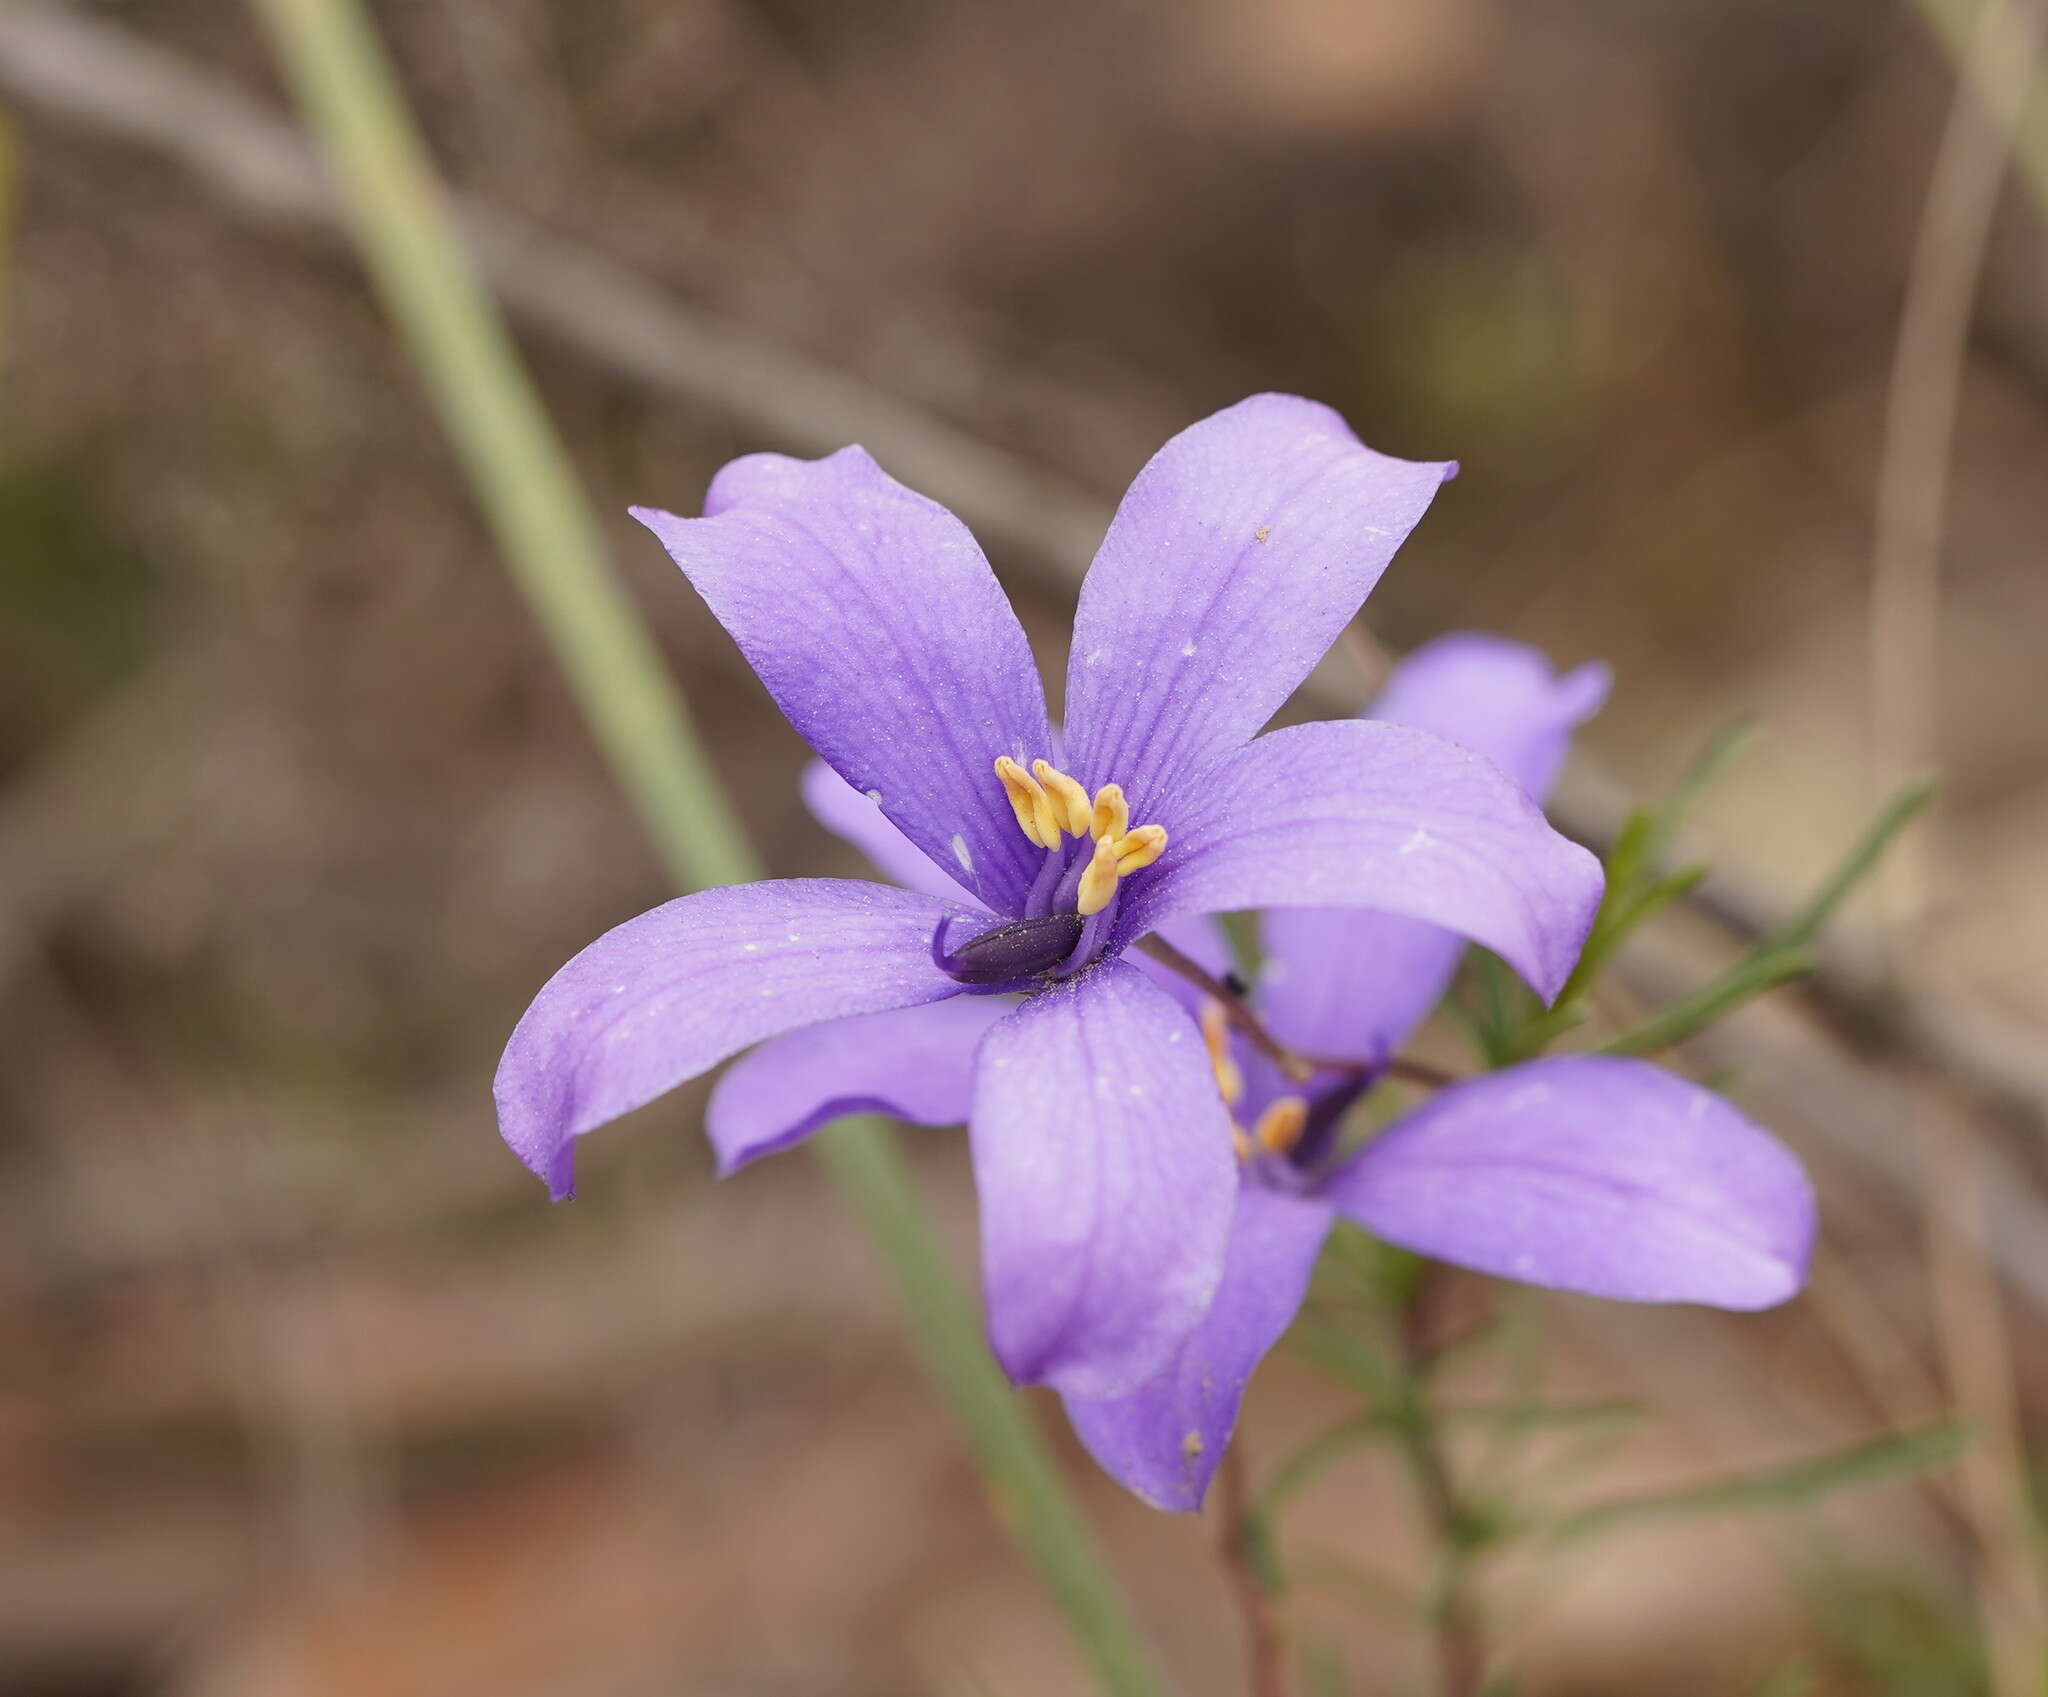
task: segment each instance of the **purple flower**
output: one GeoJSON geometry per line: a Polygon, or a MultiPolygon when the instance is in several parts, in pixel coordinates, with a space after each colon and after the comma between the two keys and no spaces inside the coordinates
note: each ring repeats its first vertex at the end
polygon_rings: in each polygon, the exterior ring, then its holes
{"type": "Polygon", "coordinates": [[[1388,723],[1319,723],[1257,735],[1352,616],[1450,469],[1373,454],[1326,407],[1261,395],[1197,424],[1163,447],[1128,491],[1081,592],[1068,674],[1064,743],[1056,739],[1026,639],[976,544],[950,513],[893,482],[857,447],[813,463],[757,454],[721,471],[698,521],[639,510],[734,638],[788,718],[844,783],[833,803],[890,832],[899,887],[809,879],[712,890],[669,903],[606,934],[549,981],[512,1036],[496,1082],[503,1135],[558,1196],[571,1191],[571,1140],[755,1044],[767,1044],[723,1081],[711,1127],[723,1168],[788,1144],[849,1106],[968,1121],[982,1212],[984,1281],[992,1345],[1011,1376],[1094,1398],[1126,1394],[1170,1362],[1216,1296],[1240,1185],[1231,1120],[1185,1008],[1121,953],[1146,932],[1237,908],[1368,906],[1448,929],[1491,947],[1547,998],[1563,983],[1598,900],[1600,873],[1496,767],[1427,732],[1388,723]]]}
{"type": "MultiPolygon", "coordinates": [[[[1737,1310],[1770,1307],[1801,1285],[1814,1231],[1813,1196],[1796,1159],[1719,1096],[1641,1061],[1584,1055],[1534,1061],[1447,1087],[1347,1157],[1332,1147],[1338,1120],[1447,985],[1462,944],[1432,927],[1382,915],[1292,910],[1266,916],[1266,965],[1256,995],[1267,1029],[1306,1053],[1357,1060],[1369,1070],[1293,1082],[1228,1031],[1220,1004],[1196,1012],[1241,1133],[1244,1175],[1223,1280],[1210,1310],[1169,1367],[1136,1392],[1112,1399],[1066,1396],[1076,1431],[1105,1469],[1162,1509],[1195,1510],[1230,1438],[1247,1379],[1299,1310],[1323,1239],[1341,1214],[1394,1244],[1465,1267],[1552,1288],[1632,1301],[1693,1301],[1737,1310]]],[[[1554,681],[1539,654],[1492,639],[1464,635],[1429,645],[1404,664],[1374,711],[1457,736],[1542,795],[1556,774],[1570,729],[1597,708],[1607,689],[1604,668],[1584,668],[1554,681]]]]}

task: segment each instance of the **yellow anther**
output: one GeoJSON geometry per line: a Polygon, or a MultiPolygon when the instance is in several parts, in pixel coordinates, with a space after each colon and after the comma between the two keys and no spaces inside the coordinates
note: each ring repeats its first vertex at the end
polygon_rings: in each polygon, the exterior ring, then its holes
{"type": "Polygon", "coordinates": [[[1043,787],[1014,759],[1006,755],[996,759],[994,769],[1002,783],[1020,828],[1029,841],[1040,847],[1055,848],[1061,839],[1052,804],[1043,787]]]}
{"type": "Polygon", "coordinates": [[[1295,1147],[1306,1129],[1309,1111],[1308,1101],[1299,1096],[1286,1096],[1273,1101],[1259,1117],[1253,1130],[1253,1138],[1259,1147],[1274,1155],[1286,1155],[1295,1147]]]}
{"type": "Polygon", "coordinates": [[[1231,1130],[1234,1150],[1239,1163],[1249,1162],[1254,1152],[1254,1146],[1242,1129],[1233,1124],[1231,1130]]]}
{"type": "Polygon", "coordinates": [[[1087,792],[1076,780],[1055,768],[1047,760],[1039,759],[1033,761],[1032,772],[1054,804],[1055,817],[1067,833],[1079,838],[1090,835],[1092,812],[1087,792]]]}
{"type": "Polygon", "coordinates": [[[1097,842],[1079,884],[1075,910],[1084,917],[1092,915],[1107,907],[1115,892],[1118,879],[1117,845],[1107,838],[1097,842]]]}
{"type": "Polygon", "coordinates": [[[1164,853],[1169,839],[1163,826],[1146,825],[1126,833],[1116,844],[1116,872],[1120,878],[1152,864],[1164,853]]]}
{"type": "Polygon", "coordinates": [[[1234,1107],[1244,1094],[1244,1076],[1232,1053],[1228,1013],[1223,1004],[1210,997],[1200,1005],[1199,1022],[1204,1044],[1225,1105],[1234,1107]]]}
{"type": "Polygon", "coordinates": [[[1112,899],[1119,879],[1156,862],[1168,846],[1165,828],[1151,824],[1129,829],[1129,805],[1119,784],[1104,784],[1092,801],[1080,783],[1045,759],[1033,759],[1029,772],[1017,759],[1007,755],[996,758],[993,768],[1004,787],[1020,829],[1032,844],[1050,850],[1061,849],[1068,835],[1094,842],[1076,894],[1076,909],[1084,918],[1103,911],[1112,899]]]}
{"type": "Polygon", "coordinates": [[[1094,799],[1091,822],[1091,834],[1098,839],[1107,837],[1113,840],[1123,837],[1129,828],[1129,807],[1120,785],[1112,783],[1099,788],[1094,799]]]}

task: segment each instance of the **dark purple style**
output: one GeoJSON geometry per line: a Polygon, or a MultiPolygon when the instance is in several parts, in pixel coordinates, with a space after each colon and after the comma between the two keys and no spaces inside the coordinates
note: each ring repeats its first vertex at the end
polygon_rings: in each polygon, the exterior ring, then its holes
{"type": "Polygon", "coordinates": [[[779,1064],[748,1069],[760,1095],[790,1085],[787,1118],[753,1109],[713,1132],[724,1167],[794,1142],[837,1113],[871,1104],[916,1119],[957,1107],[948,1057],[971,1051],[971,1124],[991,1343],[1011,1376],[1098,1400],[1131,1394],[1175,1360],[1217,1297],[1242,1184],[1233,1126],[1199,1032],[1178,1000],[1121,954],[1143,934],[1209,913],[1294,906],[1377,909],[1484,943],[1548,998],[1568,974],[1600,896],[1600,872],[1495,765],[1426,730],[1354,719],[1258,734],[1354,614],[1450,469],[1372,453],[1324,406],[1267,394],[1218,413],[1168,442],[1130,488],[1088,575],[1074,622],[1064,739],[1056,738],[1025,636],[972,537],[946,510],[893,482],[857,447],[813,463],[757,454],[721,471],[699,520],[640,510],[852,803],[899,835],[902,887],[803,879],[712,890],[669,903],[601,937],[551,979],[512,1035],[496,1083],[503,1135],[558,1196],[570,1193],[572,1140],[754,1045],[774,1040],[779,1064]]]}

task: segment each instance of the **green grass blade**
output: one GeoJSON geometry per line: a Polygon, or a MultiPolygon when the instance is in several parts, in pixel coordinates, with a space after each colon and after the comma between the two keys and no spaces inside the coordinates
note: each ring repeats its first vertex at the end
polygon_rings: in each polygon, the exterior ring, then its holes
{"type": "Polygon", "coordinates": [[[599,525],[505,327],[458,238],[438,180],[360,0],[253,0],[271,34],[306,118],[335,170],[365,262],[424,379],[430,401],[457,451],[486,520],[549,640],[591,729],[673,878],[687,888],[757,877],[758,866],[655,647],[609,566],[599,525]]]}
{"type": "Polygon", "coordinates": [[[1753,742],[1757,728],[1754,720],[1743,716],[1714,734],[1689,764],[1665,800],[1654,810],[1643,846],[1641,865],[1645,875],[1654,875],[1677,830],[1702,795],[1753,742]]]}
{"type": "MultiPolygon", "coordinates": [[[[430,163],[360,0],[253,0],[346,197],[366,263],[409,348],[496,538],[615,774],[677,884],[689,888],[755,877],[759,865],[648,633],[612,573],[595,517],[501,321],[457,239],[430,163]]],[[[1114,1584],[1027,1410],[988,1356],[974,1307],[955,1278],[914,1187],[898,1143],[884,1125],[864,1119],[831,1127],[813,1142],[825,1169],[869,1235],[898,1289],[921,1361],[967,1434],[1003,1523],[1038,1570],[1105,1691],[1117,1697],[1157,1697],[1162,1689],[1114,1584]]]]}
{"type": "Polygon", "coordinates": [[[1552,1523],[1547,1532],[1551,1542],[1577,1541],[1635,1524],[1724,1511],[1781,1508],[1801,1504],[1838,1492],[1943,1465],[1960,1453],[1967,1441],[1967,1431],[1957,1422],[1944,1422],[1885,1436],[1818,1456],[1682,1489],[1618,1497],[1577,1509],[1552,1523]]]}
{"type": "Polygon", "coordinates": [[[879,1121],[855,1119],[829,1126],[814,1139],[814,1148],[838,1189],[866,1225],[896,1285],[922,1365],[955,1413],[983,1472],[998,1515],[1011,1537],[1033,1563],[1095,1669],[1104,1690],[1120,1697],[1156,1697],[1163,1690],[1110,1572],[1032,1419],[1029,1401],[1004,1380],[986,1351],[979,1308],[960,1286],[927,1219],[899,1140],[879,1121]]]}
{"type": "Polygon", "coordinates": [[[1812,972],[1817,959],[1808,949],[1792,948],[1746,958],[1708,984],[1603,1046],[1603,1053],[1632,1056],[1652,1054],[1687,1039],[1748,1001],[1788,981],[1812,972]]]}
{"type": "Polygon", "coordinates": [[[1895,838],[1932,801],[1937,785],[1929,780],[1904,789],[1883,808],[1816,894],[1762,945],[1772,949],[1801,946],[1814,940],[1860,883],[1873,871],[1895,838]]]}

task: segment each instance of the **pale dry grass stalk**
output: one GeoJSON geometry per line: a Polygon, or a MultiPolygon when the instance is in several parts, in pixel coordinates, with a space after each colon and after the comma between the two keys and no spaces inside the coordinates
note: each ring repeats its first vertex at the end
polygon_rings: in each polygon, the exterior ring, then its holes
{"type": "MultiPolygon", "coordinates": [[[[1940,553],[1949,495],[1950,465],[1971,321],[2009,151],[2025,111],[2041,49],[2045,10],[2038,0],[1981,0],[1961,63],[1959,83],[1934,162],[1910,261],[1889,390],[1877,483],[1868,644],[1873,778],[1880,799],[1939,769],[1940,553]]],[[[2039,1697],[2044,1644],[2042,1587],[2002,1293],[1984,1243],[1984,1185],[1977,1127],[1921,1078],[1900,1077],[1924,1187],[1928,1267],[1949,1394],[1978,1437],[1960,1467],[1963,1507],[1978,1549],[1977,1600],[1995,1697],[2039,1697]]],[[[1926,922],[1938,894],[1938,833],[1932,818],[1900,842],[1880,878],[1891,966],[1923,979],[1931,969],[1926,922]]]]}

